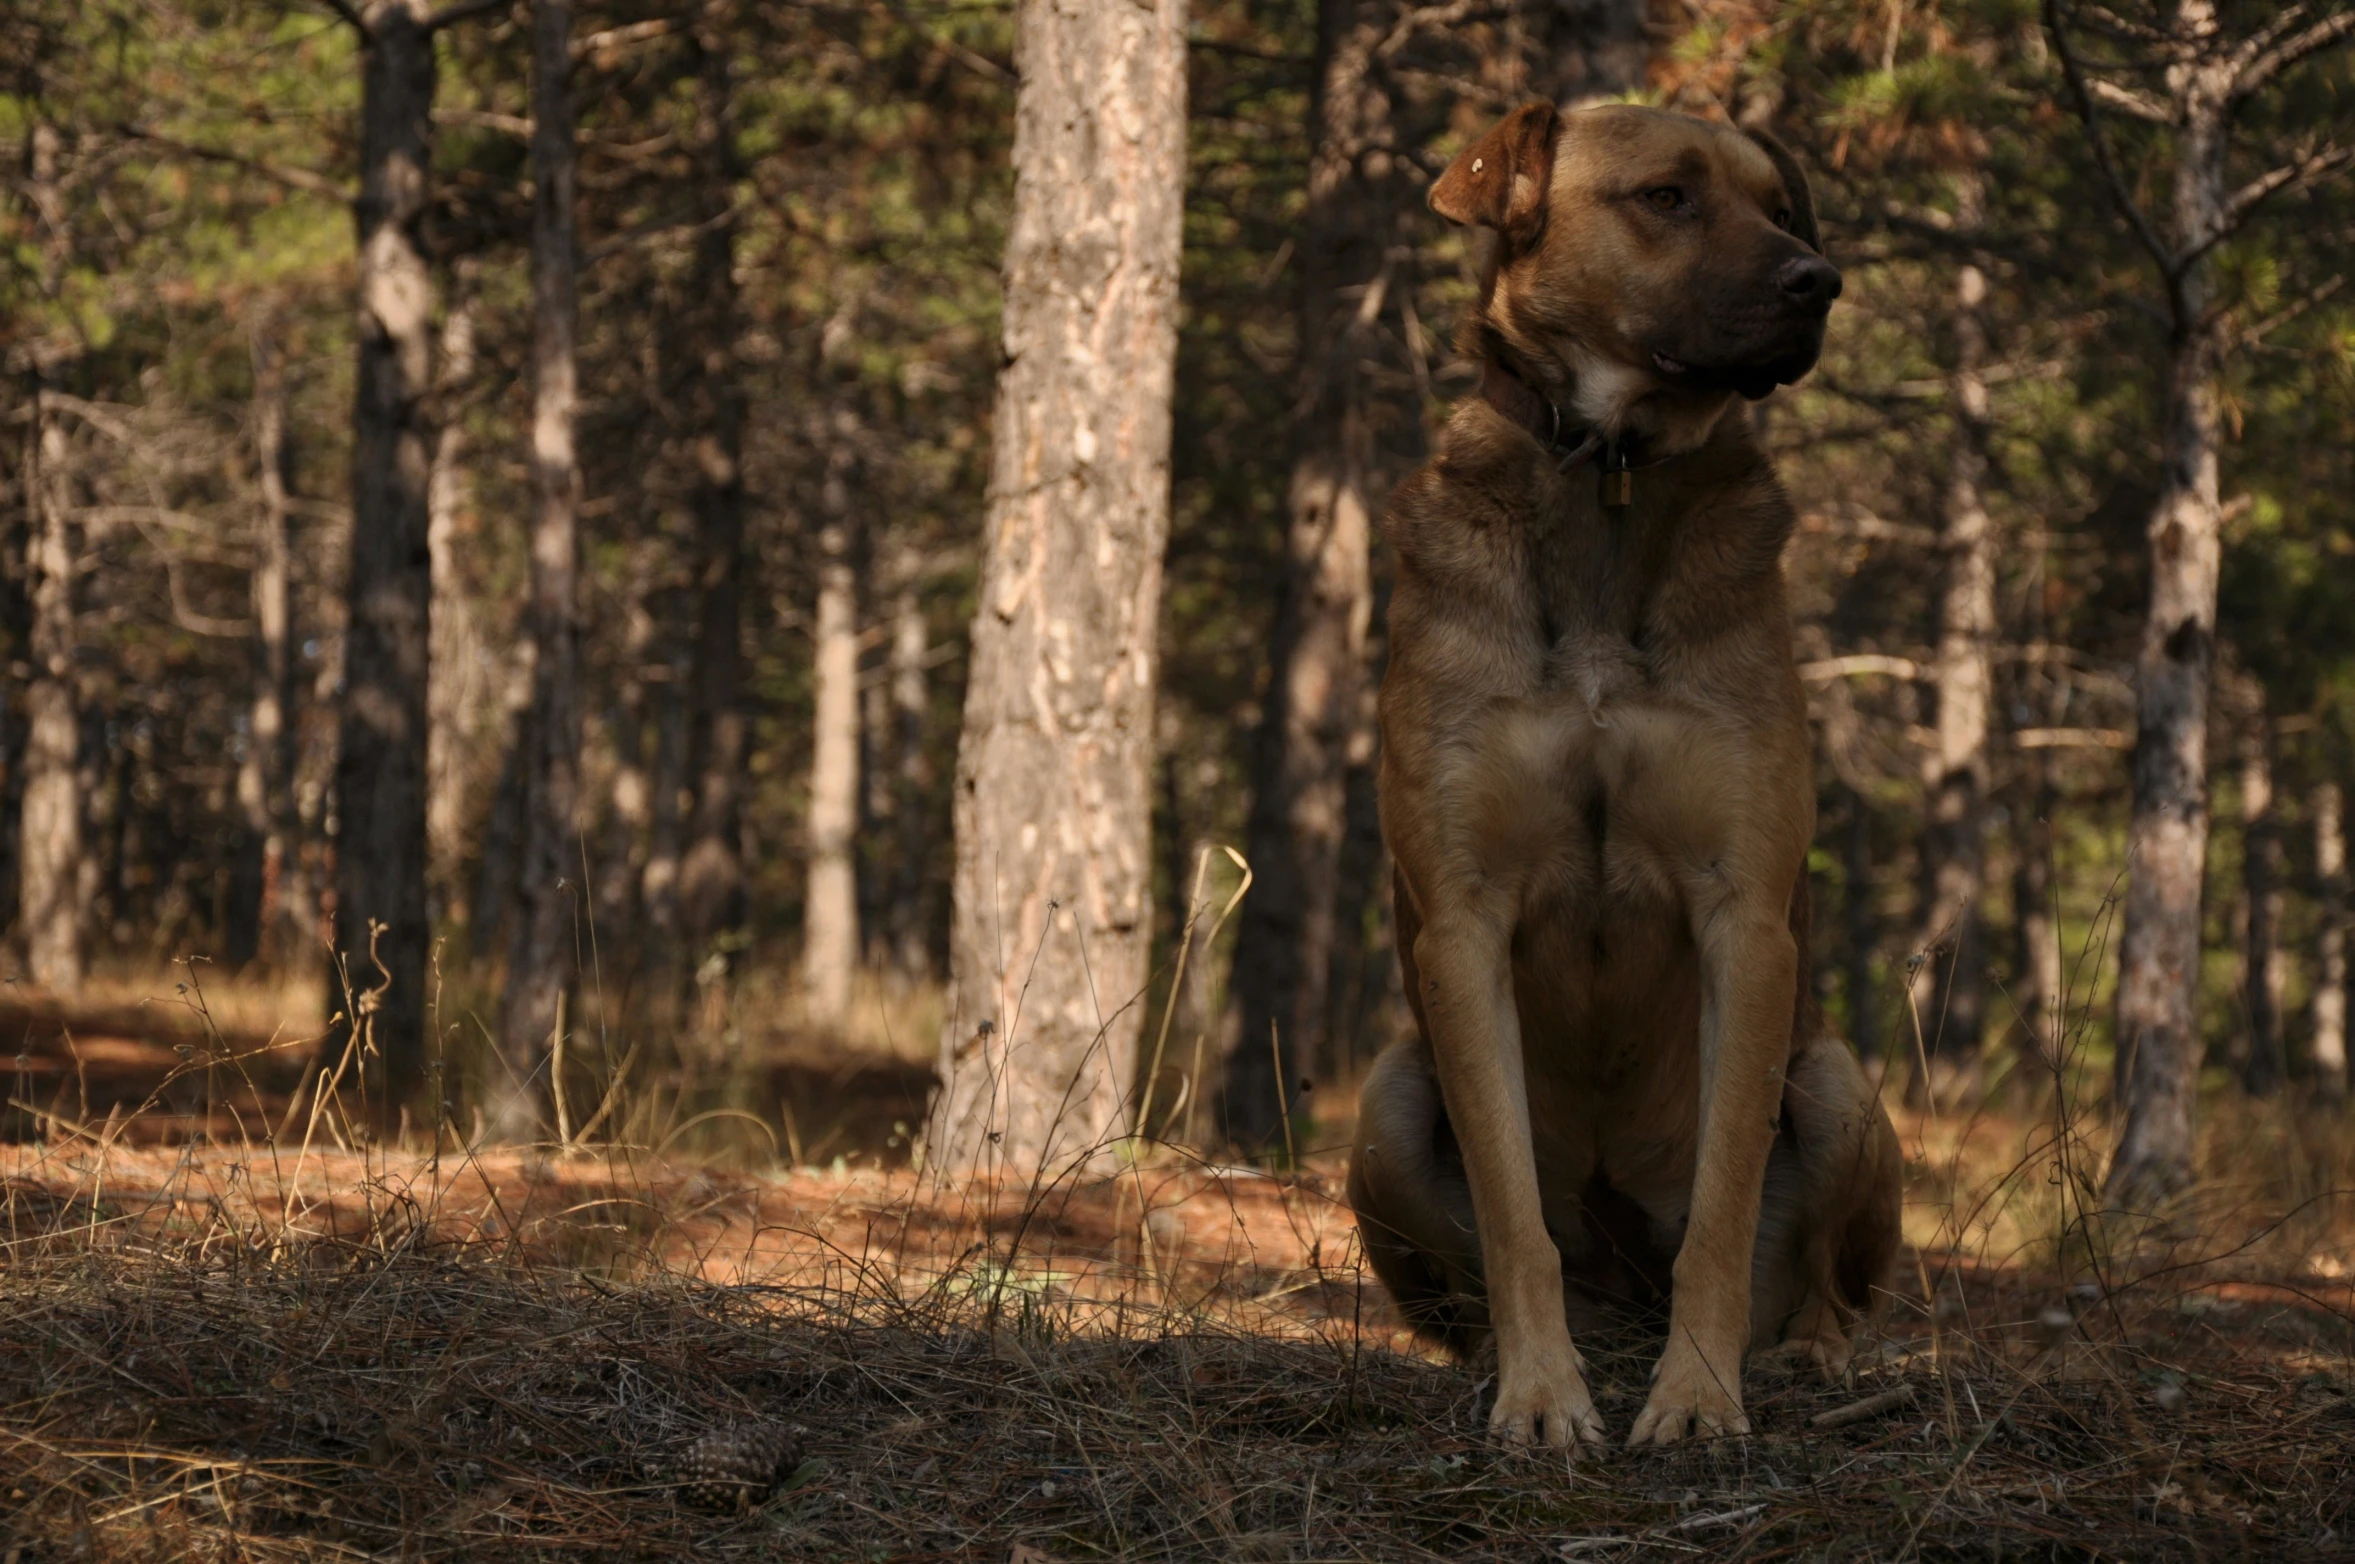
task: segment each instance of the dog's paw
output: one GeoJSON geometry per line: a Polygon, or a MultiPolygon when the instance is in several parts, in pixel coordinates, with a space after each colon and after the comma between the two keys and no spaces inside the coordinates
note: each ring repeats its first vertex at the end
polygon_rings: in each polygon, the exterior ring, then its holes
{"type": "Polygon", "coordinates": [[[1649,1399],[1637,1419],[1629,1440],[1630,1446],[1669,1445],[1694,1435],[1710,1437],[1748,1433],[1751,1429],[1741,1404],[1739,1354],[1732,1355],[1726,1365],[1717,1368],[1695,1346],[1675,1341],[1663,1355],[1649,1399]]]}
{"type": "Polygon", "coordinates": [[[1579,1355],[1565,1344],[1563,1349],[1546,1355],[1538,1363],[1517,1363],[1511,1371],[1500,1372],[1497,1398],[1489,1419],[1490,1432],[1509,1445],[1576,1449],[1580,1444],[1596,1450],[1607,1448],[1607,1437],[1584,1378],[1579,1355]]]}
{"type": "Polygon", "coordinates": [[[1827,1383],[1837,1383],[1843,1379],[1854,1356],[1852,1343],[1847,1333],[1835,1323],[1799,1344],[1806,1360],[1813,1364],[1827,1383]]]}
{"type": "Polygon", "coordinates": [[[1827,1382],[1841,1382],[1853,1357],[1852,1349],[1844,1336],[1787,1338],[1772,1347],[1752,1355],[1750,1365],[1753,1370],[1763,1370],[1774,1375],[1799,1376],[1814,1372],[1827,1382]]]}
{"type": "Polygon", "coordinates": [[[1774,1346],[1753,1356],[1753,1364],[1778,1372],[1798,1375],[1812,1368],[1828,1383],[1842,1380],[1854,1356],[1851,1340],[1834,1312],[1825,1307],[1811,1319],[1803,1315],[1774,1346]]]}

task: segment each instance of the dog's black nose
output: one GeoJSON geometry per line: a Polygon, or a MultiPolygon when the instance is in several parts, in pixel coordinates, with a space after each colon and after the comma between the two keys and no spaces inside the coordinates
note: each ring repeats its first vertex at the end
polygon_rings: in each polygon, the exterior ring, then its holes
{"type": "Polygon", "coordinates": [[[1826,309],[1842,292],[1843,280],[1840,272],[1825,260],[1815,255],[1799,255],[1787,260],[1775,273],[1775,283],[1793,304],[1826,309]]]}

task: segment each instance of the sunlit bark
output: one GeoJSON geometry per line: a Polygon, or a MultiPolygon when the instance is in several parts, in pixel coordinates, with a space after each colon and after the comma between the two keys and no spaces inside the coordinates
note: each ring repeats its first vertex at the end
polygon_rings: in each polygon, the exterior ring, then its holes
{"type": "MultiPolygon", "coordinates": [[[[1955,360],[1949,382],[1948,474],[1941,506],[1939,544],[1944,563],[1936,648],[1930,674],[1936,716],[1924,765],[1927,823],[1922,846],[1923,924],[1916,947],[1929,953],[1928,971],[1918,993],[1931,1077],[1916,1088],[1941,1101],[1968,1097],[1976,1091],[1984,1029],[1985,957],[1982,911],[1995,603],[1994,538],[1982,491],[1990,410],[1984,373],[1986,280],[1978,266],[1965,263],[1957,274],[1951,323],[1955,360]]],[[[1977,226],[1979,198],[1975,177],[1964,185],[1961,222],[1977,226]]]]}
{"type": "Polygon", "coordinates": [[[1150,795],[1162,558],[1169,517],[1169,464],[1185,139],[1184,0],[1101,6],[1022,0],[1017,13],[1016,190],[1005,267],[1004,349],[967,701],[954,791],[956,836],[950,1006],[928,1146],[945,1168],[1035,1168],[1101,1158],[1126,1125],[1151,923],[1150,795]]]}
{"type": "MultiPolygon", "coordinates": [[[[569,84],[572,0],[533,0],[533,206],[534,394],[530,457],[538,505],[531,533],[528,621],[533,671],[532,700],[523,724],[523,849],[501,1020],[501,1050],[506,1069],[498,1094],[497,1129],[510,1139],[527,1138],[540,1120],[539,1104],[558,1065],[547,1056],[565,1024],[564,1001],[575,979],[575,927],[582,901],[577,819],[581,730],[579,577],[581,476],[576,448],[578,327],[574,202],[577,162],[569,84]]],[[[570,1133],[560,1081],[556,1082],[554,1128],[570,1133]]]]}
{"type": "Polygon", "coordinates": [[[2276,801],[2270,726],[2260,715],[2260,731],[2250,737],[2241,765],[2241,799],[2244,829],[2243,886],[2245,900],[2244,991],[2248,1035],[2241,1079],[2251,1095],[2269,1095],[2279,1087],[2286,1072],[2283,1014],[2287,985],[2287,959],[2279,941],[2285,900],[2282,870],[2283,845],[2276,801]]]}
{"type": "Polygon", "coordinates": [[[289,441],[284,371],[271,322],[266,317],[252,328],[250,345],[254,379],[252,418],[260,504],[255,527],[255,558],[249,582],[253,620],[253,683],[245,750],[238,773],[238,802],[249,839],[243,849],[252,883],[239,889],[241,903],[228,953],[233,966],[258,956],[277,964],[292,956],[297,940],[287,914],[289,882],[298,850],[293,794],[291,595],[292,555],[289,441]]]}
{"type": "Polygon", "coordinates": [[[2348,894],[2343,794],[2335,780],[2316,784],[2309,802],[2320,896],[2310,1054],[2317,1092],[2332,1101],[2344,1096],[2347,1086],[2347,944],[2348,894]]]}
{"type": "Polygon", "coordinates": [[[812,1025],[836,1031],[847,1021],[860,944],[853,838],[857,822],[859,783],[859,681],[856,597],[848,519],[849,499],[840,469],[829,476],[826,504],[830,514],[819,536],[818,590],[813,619],[814,703],[807,830],[807,865],[802,972],[805,1005],[812,1025]]]}

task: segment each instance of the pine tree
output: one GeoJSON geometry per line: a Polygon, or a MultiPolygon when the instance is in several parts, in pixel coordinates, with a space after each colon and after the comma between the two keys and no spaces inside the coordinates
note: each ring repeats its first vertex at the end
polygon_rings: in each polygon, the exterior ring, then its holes
{"type": "Polygon", "coordinates": [[[577,825],[580,754],[580,470],[576,447],[578,324],[575,211],[577,160],[569,79],[573,16],[572,0],[534,0],[532,91],[534,390],[531,456],[538,505],[532,530],[529,625],[533,695],[522,726],[523,841],[518,914],[510,949],[502,1024],[502,1051],[508,1072],[496,1117],[498,1130],[510,1139],[527,1138],[537,1123],[542,1081],[553,1094],[558,1136],[570,1139],[560,1060],[581,898],[577,825]]]}
{"type": "Polygon", "coordinates": [[[2094,19],[2127,70],[2105,74],[2079,57],[2081,20],[2058,0],[2046,0],[2045,16],[2111,197],[2158,268],[2170,331],[2159,492],[2149,523],[2150,588],[2135,681],[2138,726],[2132,765],[2133,811],[2117,1005],[2116,1090],[2124,1121],[2106,1186],[2111,1199],[2142,1206],[2181,1191],[2191,1180],[2201,1040],[2195,1022],[2201,946],[2201,900],[2208,832],[2206,734],[2214,660],[2222,519],[2219,468],[2224,439],[2223,378],[2234,335],[2227,312],[2216,307],[2214,258],[2269,199],[2355,163],[2355,149],[2294,150],[2252,180],[2235,184],[2236,121],[2290,69],[2355,37],[2355,12],[2311,18],[2304,6],[2288,6],[2244,36],[2227,35],[2215,0],[2174,0],[2156,27],[2094,19]],[[2169,203],[2163,218],[2146,213],[2105,121],[2104,110],[2145,126],[2169,144],[2169,203]],[[2163,92],[2146,91],[2126,74],[2138,66],[2161,79],[2163,92]]]}
{"type": "Polygon", "coordinates": [[[1005,261],[1005,367],[1000,380],[980,594],[955,788],[956,860],[951,942],[951,1018],[944,1031],[928,1154],[944,1169],[1042,1169],[1100,1156],[1125,1126],[1151,923],[1150,790],[1162,553],[1169,517],[1169,448],[1185,137],[1184,0],[1121,7],[1067,7],[1052,0],[1020,0],[1015,213],[1005,261]]]}

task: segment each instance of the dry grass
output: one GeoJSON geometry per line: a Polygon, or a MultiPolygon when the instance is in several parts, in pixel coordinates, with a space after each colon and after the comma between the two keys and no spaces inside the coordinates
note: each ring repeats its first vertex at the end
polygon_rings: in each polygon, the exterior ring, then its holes
{"type": "MultiPolygon", "coordinates": [[[[2156,1558],[2330,1556],[2355,1524],[2355,1314],[2314,1228],[2256,1244],[2112,1245],[2033,1191],[2055,1157],[2048,1127],[1996,1120],[1913,1126],[1916,1248],[1884,1329],[1844,1385],[1752,1367],[1752,1437],[1567,1464],[1497,1449],[1482,1434],[1482,1379],[1417,1353],[1364,1274],[1328,1168],[1280,1180],[1163,1155],[1110,1181],[1048,1188],[941,1187],[907,1172],[723,1174],[612,1146],[573,1156],[378,1155],[285,1145],[147,1147],[70,1133],[10,1150],[0,1270],[0,1545],[16,1558],[667,1557],[791,1559],[2156,1558]],[[791,1446],[739,1508],[702,1508],[681,1488],[700,1440],[776,1429],[791,1446]]],[[[1585,1342],[1607,1420],[1623,1431],[1639,1406],[1659,1327],[1585,1342]]]]}
{"type": "MultiPolygon", "coordinates": [[[[2355,1518],[2355,1296],[2349,1291],[2355,1143],[2337,1114],[2220,1103],[2210,1111],[2201,1199],[2131,1224],[2094,1209],[2101,1134],[2077,1109],[1899,1119],[1910,1153],[1906,1267],[1844,1383],[1751,1366],[1751,1437],[1567,1463],[1496,1448],[1484,1434],[1485,1379],[1419,1349],[1367,1275],[1328,1159],[1278,1179],[1156,1146],[1112,1179],[951,1186],[869,1156],[804,1166],[862,1146],[840,1128],[783,1131],[789,1154],[688,1158],[703,1111],[686,1088],[642,1084],[590,1146],[476,1156],[453,1131],[388,1150],[355,1133],[334,1092],[287,1096],[268,1037],[149,1008],[114,1015],[119,1074],[104,1080],[100,1031],[19,1064],[13,1144],[0,1151],[0,1564],[59,1558],[293,1558],[1199,1559],[2044,1559],[2346,1556],[2355,1518]],[[732,1448],[741,1485],[696,1486],[732,1448]]],[[[1583,1342],[1607,1422],[1624,1432],[1640,1404],[1663,1324],[1640,1319],[1583,1342]]],[[[839,1089],[864,1057],[782,1061],[785,1103],[839,1089]]],[[[580,1077],[589,1094],[628,1073],[597,1057],[580,1077]]]]}

